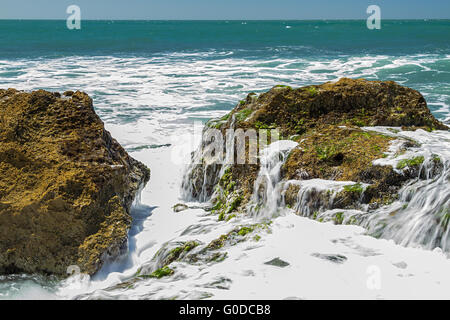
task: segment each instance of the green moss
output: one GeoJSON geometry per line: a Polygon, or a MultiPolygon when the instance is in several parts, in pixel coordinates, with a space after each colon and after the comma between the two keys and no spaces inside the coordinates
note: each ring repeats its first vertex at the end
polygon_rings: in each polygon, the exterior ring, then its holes
{"type": "Polygon", "coordinates": [[[199,243],[195,241],[187,241],[189,242],[185,243],[183,250],[184,252],[188,252],[191,251],[191,250],[199,245],[199,243]]]}
{"type": "Polygon", "coordinates": [[[337,224],[342,224],[344,220],[344,212],[338,212],[338,214],[337,212],[333,218],[333,221],[337,224]]]}
{"type": "Polygon", "coordinates": [[[350,185],[346,185],[344,186],[344,190],[348,192],[353,192],[361,194],[364,190],[364,187],[360,184],[362,183],[355,183],[357,184],[350,185]]]}
{"type": "Polygon", "coordinates": [[[333,159],[337,154],[338,153],[335,146],[333,145],[327,145],[325,146],[316,146],[315,148],[318,159],[323,161],[327,161],[333,159]]]}
{"type": "Polygon", "coordinates": [[[212,212],[214,212],[222,208],[223,206],[223,204],[220,198],[217,198],[215,203],[213,207],[212,208],[212,212]]]}
{"type": "Polygon", "coordinates": [[[240,122],[246,119],[252,114],[253,110],[248,108],[244,108],[235,114],[235,117],[238,122],[240,122]]]}
{"type": "Polygon", "coordinates": [[[242,227],[237,233],[239,234],[237,235],[244,236],[249,233],[253,232],[254,228],[250,227],[242,227]]]}
{"type": "Polygon", "coordinates": [[[442,161],[440,157],[438,155],[434,154],[433,153],[432,157],[433,162],[437,163],[435,164],[442,163],[442,161]]]}
{"type": "Polygon", "coordinates": [[[223,234],[225,235],[221,235],[219,238],[212,241],[208,244],[207,248],[210,249],[214,250],[219,249],[223,247],[225,243],[228,239],[230,235],[231,234],[223,234]]]}
{"type": "Polygon", "coordinates": [[[230,182],[226,185],[226,186],[225,190],[228,191],[228,192],[233,190],[236,184],[236,182],[232,181],[230,182]]]}
{"type": "Polygon", "coordinates": [[[398,169],[403,169],[406,167],[410,167],[417,166],[421,165],[424,161],[424,157],[423,156],[419,156],[411,159],[404,159],[398,162],[397,166],[395,167],[398,169]]]}
{"type": "MultiPolygon", "coordinates": [[[[232,245],[245,240],[243,237],[257,230],[264,230],[267,232],[271,232],[269,227],[272,222],[270,221],[265,221],[260,223],[252,225],[244,226],[239,227],[234,229],[228,233],[220,236],[220,237],[210,242],[205,248],[212,250],[216,250],[222,248],[228,241],[231,243],[232,245]],[[230,241],[229,240],[233,240],[234,241],[230,241]]],[[[260,238],[260,236],[256,235],[252,238],[258,241],[260,238]]]]}
{"type": "MultiPolygon", "coordinates": [[[[190,251],[200,244],[196,241],[188,241],[182,245],[172,249],[165,258],[164,261],[165,266],[161,268],[156,270],[149,275],[141,275],[141,270],[140,268],[136,274],[136,276],[143,278],[160,278],[171,275],[175,272],[168,266],[173,262],[179,260],[182,253],[185,253],[190,251]]],[[[157,256],[160,254],[160,250],[154,255],[157,256]]]]}
{"type": "Polygon", "coordinates": [[[256,241],[259,241],[261,238],[261,236],[257,235],[256,235],[252,238],[256,241]]]}
{"type": "Polygon", "coordinates": [[[448,227],[450,223],[450,208],[447,207],[442,210],[440,214],[440,223],[444,230],[446,230],[448,227]]]}
{"type": "Polygon", "coordinates": [[[276,128],[276,124],[273,123],[269,125],[264,123],[260,121],[255,121],[253,125],[256,130],[266,129],[274,129],[276,128]]]}
{"type": "Polygon", "coordinates": [[[287,88],[292,90],[292,87],[291,87],[287,85],[283,85],[279,84],[281,85],[276,85],[275,88],[287,88]]]}
{"type": "Polygon", "coordinates": [[[161,268],[156,270],[151,274],[148,276],[151,278],[157,278],[159,279],[163,277],[172,275],[174,272],[175,271],[167,266],[165,266],[161,268]]]}
{"type": "Polygon", "coordinates": [[[318,89],[315,87],[307,87],[306,89],[310,96],[313,97],[317,95],[318,93],[318,89]]]}
{"type": "Polygon", "coordinates": [[[353,216],[351,217],[350,217],[347,224],[353,225],[357,225],[358,223],[357,219],[353,216]]]}
{"type": "Polygon", "coordinates": [[[237,208],[241,203],[243,199],[243,197],[239,195],[234,198],[233,199],[229,205],[226,213],[229,213],[237,209],[237,208]]]}
{"type": "Polygon", "coordinates": [[[231,112],[227,114],[220,118],[221,121],[226,121],[230,118],[231,114],[231,112]]]}
{"type": "Polygon", "coordinates": [[[299,118],[301,119],[294,120],[294,118],[290,124],[290,131],[296,135],[301,135],[307,131],[307,127],[304,118],[299,118]]]}
{"type": "Polygon", "coordinates": [[[214,254],[213,255],[209,260],[209,262],[220,262],[226,259],[227,255],[228,255],[226,251],[225,253],[220,253],[218,252],[214,254]]]}
{"type": "Polygon", "coordinates": [[[137,273],[136,271],[135,276],[139,276],[142,270],[142,268],[138,268],[137,273]]]}
{"type": "Polygon", "coordinates": [[[220,119],[211,119],[204,125],[210,128],[220,129],[220,127],[226,122],[220,119]]]}
{"type": "Polygon", "coordinates": [[[183,252],[188,252],[192,250],[194,248],[199,245],[199,243],[195,241],[188,241],[182,245],[170,250],[165,260],[165,264],[167,265],[178,259],[183,252]]]}
{"type": "Polygon", "coordinates": [[[222,186],[226,185],[231,178],[232,177],[231,172],[231,168],[229,167],[225,169],[224,173],[220,179],[219,183],[220,183],[221,187],[222,186]]]}
{"type": "Polygon", "coordinates": [[[441,223],[445,230],[446,228],[447,230],[450,220],[450,214],[448,213],[446,214],[445,214],[441,220],[441,223]]]}
{"type": "Polygon", "coordinates": [[[350,120],[350,123],[354,125],[359,127],[363,127],[367,125],[367,124],[363,119],[357,118],[355,117],[350,120]]]}
{"type": "Polygon", "coordinates": [[[237,183],[232,180],[232,173],[230,167],[225,170],[223,175],[222,175],[216,188],[216,196],[214,200],[214,205],[212,208],[212,213],[220,215],[218,216],[219,221],[228,220],[232,218],[232,216],[228,217],[226,215],[236,210],[239,206],[243,200],[243,196],[239,192],[235,191],[237,183]]]}
{"type": "Polygon", "coordinates": [[[177,247],[169,251],[169,256],[174,256],[178,257],[182,251],[184,249],[181,247],[177,247]]]}

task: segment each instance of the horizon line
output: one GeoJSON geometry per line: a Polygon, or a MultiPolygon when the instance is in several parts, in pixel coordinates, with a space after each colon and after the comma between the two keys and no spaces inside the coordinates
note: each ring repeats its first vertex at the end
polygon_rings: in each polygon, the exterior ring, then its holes
{"type": "MultiPolygon", "coordinates": [[[[90,18],[82,18],[81,21],[364,21],[368,19],[364,18],[328,18],[324,19],[318,18],[296,19],[234,19],[140,19],[142,18],[130,19],[131,18],[126,19],[118,18],[120,19],[90,18]]],[[[24,20],[29,21],[67,21],[63,18],[47,18],[43,19],[39,18],[0,18],[0,21],[20,21],[24,20]]],[[[387,21],[406,20],[415,21],[420,20],[424,21],[435,20],[450,20],[450,16],[449,18],[385,18],[381,20],[387,21]]]]}

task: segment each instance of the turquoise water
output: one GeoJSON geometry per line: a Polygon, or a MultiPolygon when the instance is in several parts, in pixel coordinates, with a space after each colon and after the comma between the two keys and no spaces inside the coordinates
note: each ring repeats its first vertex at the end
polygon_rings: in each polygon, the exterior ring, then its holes
{"type": "MultiPolygon", "coordinates": [[[[382,21],[382,30],[367,30],[365,21],[94,21],[82,21],[82,30],[68,30],[64,21],[3,21],[0,26],[0,88],[12,87],[24,90],[48,89],[53,91],[78,90],[86,91],[93,99],[96,110],[116,139],[138,158],[141,153],[163,151],[173,142],[173,138],[192,130],[192,123],[197,120],[204,121],[225,114],[249,92],[262,92],[278,84],[290,85],[294,87],[337,80],[342,77],[363,78],[374,80],[393,80],[418,90],[424,95],[432,112],[443,121],[450,122],[450,20],[412,20],[382,21]]],[[[47,279],[12,276],[0,279],[0,297],[41,297],[52,285],[47,279]],[[30,286],[37,292],[29,293],[30,286]],[[27,287],[27,295],[22,294],[27,287]]],[[[156,178],[150,183],[172,183],[156,178]]],[[[149,161],[148,165],[154,169],[156,162],[149,161]]],[[[151,193],[149,205],[154,205],[151,193]]]]}
{"type": "Polygon", "coordinates": [[[74,31],[67,30],[65,21],[7,21],[0,21],[0,40],[8,45],[3,46],[0,57],[14,58],[21,57],[56,57],[72,55],[112,55],[123,54],[136,56],[150,56],[156,53],[214,49],[225,50],[237,50],[235,56],[252,57],[276,55],[285,56],[305,56],[355,54],[447,54],[450,47],[448,36],[450,29],[450,20],[384,20],[381,30],[368,30],[364,20],[335,21],[82,21],[82,30],[74,31]]]}
{"type": "MultiPolygon", "coordinates": [[[[86,91],[93,97],[98,112],[106,122],[121,124],[142,121],[157,121],[164,127],[171,123],[206,119],[222,114],[250,91],[260,92],[280,83],[298,86],[338,79],[344,76],[383,80],[394,80],[423,92],[435,116],[445,120],[450,114],[450,20],[405,20],[383,21],[382,30],[367,30],[365,21],[124,21],[82,21],[82,30],[68,30],[64,21],[2,20],[0,26],[0,87],[14,87],[27,90],[40,88],[59,91],[78,89],[86,91]]],[[[156,144],[163,144],[168,141],[160,141],[156,144]]]]}

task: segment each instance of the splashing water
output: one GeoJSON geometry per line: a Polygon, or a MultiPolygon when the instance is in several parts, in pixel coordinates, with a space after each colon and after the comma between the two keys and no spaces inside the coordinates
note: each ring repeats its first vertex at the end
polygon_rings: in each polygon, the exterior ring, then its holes
{"type": "Polygon", "coordinates": [[[296,198],[296,203],[292,210],[306,217],[313,217],[313,215],[327,210],[332,208],[336,194],[344,190],[344,186],[354,185],[354,182],[348,181],[338,181],[318,179],[312,179],[308,180],[289,180],[284,184],[283,191],[280,197],[283,197],[291,186],[295,186],[299,188],[296,198]],[[321,199],[321,194],[325,194],[328,196],[321,199]]]}
{"type": "MultiPolygon", "coordinates": [[[[371,235],[393,240],[404,246],[422,246],[427,249],[441,248],[445,252],[450,250],[449,232],[450,228],[450,133],[445,131],[427,132],[423,130],[403,131],[399,128],[375,127],[368,127],[363,130],[375,131],[399,138],[392,143],[388,157],[374,161],[374,165],[389,165],[397,169],[399,162],[413,158],[424,157],[419,169],[418,177],[409,182],[399,190],[398,199],[391,204],[372,210],[369,205],[362,203],[362,194],[356,209],[334,209],[335,195],[343,190],[344,186],[355,184],[357,182],[314,179],[284,181],[281,176],[281,169],[289,154],[299,144],[289,140],[282,140],[272,143],[260,152],[260,168],[254,184],[254,192],[247,207],[247,212],[250,216],[258,218],[273,218],[290,208],[286,208],[285,195],[291,186],[298,188],[295,205],[290,209],[298,214],[323,221],[338,221],[344,224],[358,224],[366,228],[371,235]],[[418,146],[410,148],[403,154],[398,157],[398,149],[405,140],[417,141],[418,146]]],[[[196,198],[202,201],[207,201],[211,195],[204,192],[207,185],[214,185],[223,173],[225,166],[211,170],[205,169],[201,197],[196,198]]],[[[360,182],[361,189],[365,190],[369,185],[360,182]]],[[[205,156],[199,152],[197,156],[205,156]]]]}
{"type": "Polygon", "coordinates": [[[281,169],[290,151],[298,145],[296,142],[288,140],[280,140],[270,144],[260,152],[260,169],[254,184],[254,192],[248,208],[249,213],[255,216],[266,218],[270,218],[274,216],[280,206],[278,194],[279,195],[281,186],[280,182],[281,178],[281,169]]]}
{"type": "Polygon", "coordinates": [[[404,131],[399,132],[397,136],[412,139],[418,142],[420,146],[411,149],[399,158],[389,157],[375,162],[379,164],[391,164],[395,168],[402,159],[408,159],[414,157],[424,157],[419,169],[419,177],[406,184],[399,192],[399,199],[391,205],[382,207],[371,214],[362,224],[371,232],[376,233],[387,239],[393,239],[398,243],[405,246],[413,246],[422,245],[429,250],[438,247],[445,251],[450,251],[449,223],[450,213],[450,132],[440,131],[430,133],[422,130],[418,130],[414,132],[404,131]]]}
{"type": "MultiPolygon", "coordinates": [[[[402,131],[398,128],[374,127],[365,129],[379,132],[400,138],[417,141],[419,146],[408,149],[402,156],[397,155],[399,140],[394,141],[389,155],[385,158],[374,161],[376,165],[390,165],[397,168],[400,162],[413,158],[424,158],[418,170],[418,177],[409,182],[399,190],[398,199],[391,204],[382,206],[372,211],[368,205],[358,202],[359,210],[333,209],[335,195],[342,190],[344,186],[356,183],[351,181],[335,181],[318,179],[282,181],[280,175],[280,169],[284,163],[286,156],[296,144],[285,142],[285,148],[280,152],[273,152],[270,147],[263,154],[261,158],[261,168],[255,183],[255,189],[249,209],[250,213],[267,217],[274,217],[277,213],[287,209],[285,204],[284,197],[288,189],[293,186],[298,189],[295,205],[290,209],[304,217],[312,217],[321,221],[336,221],[337,214],[341,223],[358,224],[366,228],[369,234],[388,239],[392,239],[403,246],[422,246],[427,249],[433,249],[438,247],[447,252],[450,250],[450,167],[450,133],[445,131],[427,132],[423,130],[409,131],[402,131]],[[260,188],[265,191],[259,193],[260,188]]],[[[363,191],[369,184],[360,184],[363,191]]],[[[396,169],[400,172],[409,168],[396,169]]]]}

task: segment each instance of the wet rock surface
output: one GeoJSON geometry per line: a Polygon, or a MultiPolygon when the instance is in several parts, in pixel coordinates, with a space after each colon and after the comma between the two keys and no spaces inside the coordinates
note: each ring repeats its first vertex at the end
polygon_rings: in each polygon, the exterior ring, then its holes
{"type": "Polygon", "coordinates": [[[286,267],[290,265],[289,263],[277,257],[269,261],[265,262],[264,263],[264,264],[274,266],[284,268],[282,267],[286,267]]]}

